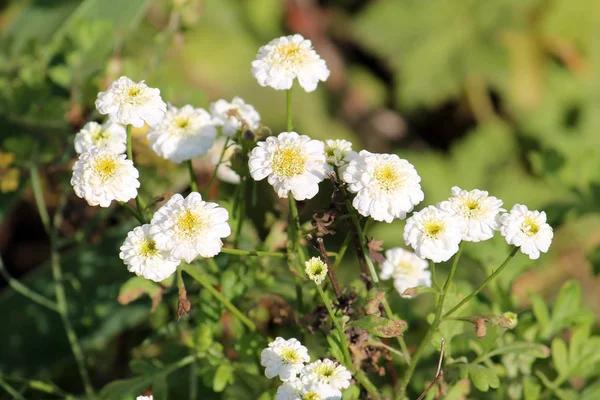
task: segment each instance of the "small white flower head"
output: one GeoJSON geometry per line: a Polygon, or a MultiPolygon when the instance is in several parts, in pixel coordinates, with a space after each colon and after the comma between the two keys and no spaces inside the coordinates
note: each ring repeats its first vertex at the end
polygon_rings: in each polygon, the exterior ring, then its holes
{"type": "Polygon", "coordinates": [[[418,257],[428,259],[437,263],[446,261],[450,258],[458,251],[461,240],[464,223],[460,218],[447,212],[433,206],[428,206],[422,210],[413,214],[406,222],[404,233],[404,239],[407,245],[411,246],[418,257]]]}
{"type": "Polygon", "coordinates": [[[287,198],[290,190],[296,200],[305,200],[314,197],[319,189],[318,185],[325,177],[326,162],[323,142],[311,139],[305,135],[300,135],[295,132],[284,132],[275,137],[269,137],[263,142],[259,142],[252,151],[249,158],[249,167],[251,176],[258,181],[268,177],[268,181],[274,188],[280,198],[287,198]]]}
{"type": "Polygon", "coordinates": [[[125,263],[129,271],[155,282],[161,282],[170,276],[175,272],[181,261],[172,261],[168,259],[168,253],[160,250],[156,247],[156,243],[150,236],[150,225],[147,224],[137,227],[128,233],[126,240],[121,247],[119,256],[125,263]]]}
{"type": "Polygon", "coordinates": [[[310,379],[294,379],[285,382],[279,387],[276,395],[275,400],[341,400],[342,396],[341,391],[329,385],[310,379]]]}
{"type": "Polygon", "coordinates": [[[137,190],[140,186],[138,179],[139,173],[131,160],[127,160],[125,154],[117,154],[106,148],[92,146],[80,156],[73,166],[73,174],[71,180],[71,184],[77,196],[84,199],[92,206],[109,207],[113,199],[125,202],[137,196],[137,190]]]}
{"type": "Polygon", "coordinates": [[[500,229],[502,236],[504,236],[508,244],[520,247],[520,251],[529,256],[530,259],[538,259],[540,256],[540,252],[547,252],[551,244],[553,236],[553,230],[551,226],[546,223],[546,216],[545,212],[530,210],[524,205],[516,204],[509,212],[500,216],[499,219],[501,225],[500,229]]]}
{"type": "Polygon", "coordinates": [[[327,276],[328,268],[326,264],[318,257],[312,257],[311,259],[305,262],[305,271],[308,277],[318,285],[320,285],[327,276]]]}
{"type": "Polygon", "coordinates": [[[310,40],[306,40],[298,34],[276,38],[259,49],[256,60],[252,62],[252,73],[262,87],[269,86],[277,90],[286,90],[292,87],[294,79],[298,79],[300,86],[307,92],[313,92],[320,81],[326,81],[330,73],[325,62],[315,51],[310,40]]]}
{"type": "Polygon", "coordinates": [[[144,123],[153,126],[160,122],[164,116],[166,109],[166,104],[161,98],[159,89],[149,87],[142,81],[137,83],[126,77],[122,76],[108,87],[106,91],[99,93],[95,105],[100,114],[104,115],[108,114],[110,121],[125,125],[130,124],[138,128],[143,127],[144,123]]]}
{"type": "Polygon", "coordinates": [[[499,230],[498,216],[500,212],[505,211],[502,207],[503,201],[493,196],[489,196],[487,191],[482,191],[477,189],[470,191],[462,190],[456,186],[452,188],[452,196],[449,200],[441,202],[438,206],[441,209],[457,216],[463,219],[465,223],[462,236],[462,240],[473,242],[478,242],[490,239],[493,237],[495,231],[499,230]]]}
{"type": "Polygon", "coordinates": [[[352,376],[346,367],[329,359],[322,360],[318,360],[305,366],[301,372],[301,379],[303,382],[314,381],[327,385],[339,390],[345,389],[349,387],[352,376]]]}
{"type": "Polygon", "coordinates": [[[239,184],[241,180],[240,176],[231,167],[231,159],[235,152],[241,150],[241,146],[234,144],[230,141],[229,142],[221,160],[221,155],[226,142],[225,138],[221,136],[217,138],[214,144],[208,152],[207,155],[207,159],[212,167],[217,167],[216,175],[219,180],[232,184],[239,184]],[[220,159],[221,163],[218,164],[220,159]]]}
{"type": "Polygon", "coordinates": [[[265,367],[265,376],[270,379],[278,375],[283,382],[296,379],[297,374],[301,371],[305,363],[311,361],[306,347],[301,344],[297,339],[293,338],[286,340],[278,336],[275,341],[269,343],[267,348],[263,349],[261,353],[261,365],[265,367]]]}
{"type": "Polygon", "coordinates": [[[390,249],[385,252],[385,260],[381,266],[381,279],[394,279],[394,286],[402,297],[410,298],[414,296],[402,295],[406,289],[418,286],[431,286],[431,273],[428,269],[428,263],[425,259],[420,258],[414,253],[398,247],[390,249]]]}
{"type": "Polygon", "coordinates": [[[352,204],[359,213],[364,216],[369,216],[378,221],[392,222],[394,218],[405,218],[407,213],[413,210],[414,206],[424,199],[424,195],[420,185],[421,179],[413,165],[393,154],[376,154],[363,150],[348,165],[342,173],[342,180],[348,184],[349,191],[356,194],[352,204]]]}
{"type": "Polygon", "coordinates": [[[122,154],[126,152],[126,130],[122,125],[108,121],[102,125],[96,122],[92,121],[84,125],[84,126],[76,135],[74,142],[75,149],[78,154],[81,154],[86,151],[92,146],[107,148],[117,154],[122,154]]]}
{"type": "Polygon", "coordinates": [[[206,110],[199,108],[195,108],[190,105],[179,108],[169,105],[166,113],[164,119],[150,130],[147,135],[150,142],[150,147],[161,157],[170,160],[175,163],[179,163],[206,154],[213,145],[217,134],[217,130],[213,123],[211,116],[206,110]]]}
{"type": "Polygon", "coordinates": [[[152,400],[154,399],[153,396],[139,396],[135,399],[138,400],[152,400]]]}
{"type": "Polygon", "coordinates": [[[192,192],[185,198],[179,194],[173,195],[154,215],[151,222],[150,235],[155,240],[157,249],[168,252],[171,261],[184,260],[188,263],[192,262],[197,256],[208,258],[215,256],[220,252],[223,245],[221,238],[231,235],[231,229],[227,221],[229,216],[228,212],[216,203],[203,201],[201,195],[196,192],[192,192]]]}
{"type": "Polygon", "coordinates": [[[327,174],[334,172],[334,167],[340,168],[346,166],[349,162],[357,157],[358,153],[352,151],[352,143],[345,140],[325,140],[325,153],[327,161],[327,174]]]}
{"type": "Polygon", "coordinates": [[[222,132],[224,136],[232,137],[243,128],[253,131],[259,130],[260,122],[260,115],[251,104],[247,104],[239,97],[234,97],[231,102],[221,99],[215,102],[210,105],[210,112],[213,118],[214,124],[221,127],[222,132]]]}

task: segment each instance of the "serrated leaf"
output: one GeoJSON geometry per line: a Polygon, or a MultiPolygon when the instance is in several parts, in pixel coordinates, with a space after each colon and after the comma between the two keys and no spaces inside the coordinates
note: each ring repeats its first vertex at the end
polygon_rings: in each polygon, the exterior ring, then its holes
{"type": "Polygon", "coordinates": [[[493,368],[489,368],[481,365],[468,364],[468,365],[460,367],[467,371],[470,378],[474,385],[481,391],[486,392],[491,388],[498,388],[500,383],[499,378],[497,372],[493,368]]]}
{"type": "Polygon", "coordinates": [[[374,315],[370,315],[352,322],[348,325],[363,329],[376,336],[387,338],[401,336],[403,331],[406,330],[407,326],[406,322],[399,320],[392,320],[374,315]]]}

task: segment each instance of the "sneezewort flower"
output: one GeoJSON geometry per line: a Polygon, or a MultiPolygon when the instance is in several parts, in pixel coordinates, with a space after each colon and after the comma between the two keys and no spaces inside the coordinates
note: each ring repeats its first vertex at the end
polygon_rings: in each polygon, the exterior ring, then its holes
{"type": "Polygon", "coordinates": [[[230,235],[232,231],[227,221],[229,216],[228,212],[216,203],[203,201],[201,195],[196,192],[192,192],[185,198],[179,194],[174,195],[154,215],[151,222],[150,235],[156,244],[156,248],[169,253],[169,259],[173,261],[184,260],[189,264],[198,256],[209,258],[219,254],[223,245],[221,239],[230,235]]]}
{"type": "Polygon", "coordinates": [[[252,72],[261,86],[269,86],[277,90],[285,90],[291,88],[295,79],[297,79],[301,87],[308,92],[314,91],[320,81],[326,81],[330,73],[325,62],[315,51],[310,40],[306,40],[300,34],[296,34],[275,39],[259,49],[256,60],[252,62],[252,72]]]}
{"type": "Polygon", "coordinates": [[[318,360],[305,366],[301,372],[301,379],[303,382],[314,381],[330,386],[335,389],[341,390],[349,387],[352,376],[346,367],[329,359],[322,360],[318,360]]]}
{"type": "Polygon", "coordinates": [[[342,173],[345,167],[349,162],[357,157],[358,153],[352,151],[352,143],[348,141],[339,139],[335,140],[325,140],[325,153],[327,161],[327,168],[326,170],[327,174],[333,173],[336,167],[340,169],[340,173],[342,173]]]}
{"type": "Polygon", "coordinates": [[[233,137],[238,132],[242,129],[248,129],[252,131],[258,130],[260,123],[260,115],[253,106],[244,102],[244,100],[236,96],[229,102],[223,99],[218,100],[210,105],[210,112],[213,118],[214,125],[221,127],[222,134],[229,137],[233,137]]]}
{"type": "Polygon", "coordinates": [[[106,91],[99,93],[95,104],[98,111],[104,115],[108,114],[110,121],[125,125],[130,124],[137,128],[141,127],[146,123],[150,126],[156,125],[164,116],[166,109],[166,105],[160,96],[160,90],[155,88],[148,87],[143,81],[139,82],[135,82],[127,77],[122,76],[108,87],[106,91]]]}
{"type": "Polygon", "coordinates": [[[206,110],[186,105],[180,108],[169,105],[166,113],[164,119],[150,130],[147,135],[150,142],[150,147],[161,157],[170,160],[175,163],[179,163],[206,154],[213,145],[217,134],[217,130],[210,115],[206,110]]]}
{"type": "Polygon", "coordinates": [[[127,159],[124,154],[117,154],[108,149],[92,146],[80,156],[73,166],[73,174],[71,180],[71,184],[77,196],[86,200],[88,204],[94,206],[109,207],[113,200],[125,202],[137,196],[137,188],[141,187],[138,180],[139,174],[132,161],[127,159]]]}
{"type": "Polygon", "coordinates": [[[551,244],[553,237],[553,229],[546,221],[546,213],[533,210],[529,210],[525,205],[515,204],[510,212],[500,216],[499,219],[501,225],[500,232],[505,238],[508,244],[519,247],[521,252],[529,256],[530,259],[538,259],[541,252],[547,252],[551,244]]]}
{"type": "Polygon", "coordinates": [[[74,146],[77,153],[81,154],[88,150],[92,146],[107,148],[117,154],[122,154],[126,152],[126,130],[122,125],[115,123],[109,121],[103,124],[92,121],[85,124],[81,130],[75,135],[74,146]]]}
{"type": "Polygon", "coordinates": [[[413,296],[403,295],[406,289],[418,286],[431,286],[431,273],[428,269],[428,262],[418,256],[414,253],[398,247],[389,249],[385,253],[385,260],[382,264],[380,277],[385,280],[393,277],[394,286],[400,295],[409,298],[413,296]]]}
{"type": "Polygon", "coordinates": [[[265,376],[270,379],[278,375],[283,382],[296,379],[297,374],[301,371],[305,363],[310,361],[307,348],[300,343],[297,339],[293,338],[286,340],[281,337],[277,337],[275,341],[269,343],[267,348],[263,349],[261,353],[261,365],[265,367],[265,376]]]}
{"type": "Polygon", "coordinates": [[[320,285],[323,281],[327,275],[328,269],[327,265],[318,257],[312,257],[311,259],[305,262],[305,271],[308,277],[318,285],[320,285]]]}
{"type": "Polygon", "coordinates": [[[352,203],[353,207],[363,216],[369,216],[377,221],[392,222],[394,218],[405,218],[407,213],[413,210],[414,206],[424,199],[424,195],[420,185],[420,178],[413,165],[393,154],[376,154],[363,150],[351,161],[342,174],[342,180],[348,184],[348,190],[356,195],[352,203]]]}
{"type": "Polygon", "coordinates": [[[303,200],[312,198],[317,194],[320,182],[325,178],[325,168],[326,162],[323,142],[311,139],[305,135],[300,135],[295,132],[284,132],[275,137],[269,137],[263,142],[259,142],[252,151],[249,158],[249,167],[251,176],[257,181],[267,178],[280,198],[287,198],[290,190],[296,200],[303,200]]]}
{"type": "Polygon", "coordinates": [[[313,380],[299,379],[295,379],[284,382],[278,389],[276,395],[275,400],[342,400],[342,395],[341,391],[329,385],[313,380]]]}
{"type": "Polygon", "coordinates": [[[170,261],[168,252],[162,251],[156,247],[156,242],[150,237],[150,225],[147,224],[137,227],[128,233],[126,240],[120,248],[119,256],[127,266],[127,269],[137,275],[156,282],[161,282],[173,274],[181,261],[170,261]]]}

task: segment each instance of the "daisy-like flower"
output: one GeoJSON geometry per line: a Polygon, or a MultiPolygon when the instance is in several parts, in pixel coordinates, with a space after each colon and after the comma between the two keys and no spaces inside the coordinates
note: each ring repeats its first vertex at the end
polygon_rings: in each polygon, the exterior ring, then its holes
{"type": "Polygon", "coordinates": [[[108,114],[110,121],[120,123],[124,125],[130,124],[139,128],[143,126],[145,122],[150,126],[156,125],[164,116],[166,109],[166,105],[160,96],[160,90],[155,88],[150,88],[142,81],[137,83],[126,77],[122,76],[111,84],[105,92],[100,92],[95,103],[97,110],[104,115],[108,114]]]}
{"type": "Polygon", "coordinates": [[[279,387],[274,400],[341,400],[342,396],[341,391],[329,385],[310,379],[294,379],[285,382],[279,387]]]}
{"type": "Polygon", "coordinates": [[[81,154],[86,151],[92,146],[102,147],[107,148],[117,154],[122,154],[126,152],[126,130],[122,125],[108,121],[102,125],[93,121],[87,123],[76,135],[74,142],[75,149],[78,154],[81,154]]]}
{"type": "Polygon", "coordinates": [[[306,347],[301,344],[297,339],[293,338],[286,340],[278,336],[275,341],[269,343],[267,348],[263,349],[261,353],[261,365],[265,367],[265,376],[270,379],[279,375],[280,379],[285,382],[296,378],[297,374],[302,370],[305,362],[309,362],[310,358],[306,347]]]}
{"type": "Polygon", "coordinates": [[[152,400],[154,399],[153,396],[139,396],[135,399],[138,400],[152,400]]]}
{"type": "Polygon", "coordinates": [[[498,216],[500,212],[505,211],[502,207],[503,201],[493,196],[489,196],[487,191],[482,191],[477,189],[470,191],[462,190],[456,186],[452,188],[452,196],[449,200],[441,202],[438,206],[441,209],[459,217],[465,222],[462,236],[462,240],[473,242],[477,242],[487,240],[492,238],[495,231],[499,230],[498,216]]]}
{"type": "Polygon", "coordinates": [[[369,216],[378,221],[392,222],[394,218],[405,218],[407,213],[413,210],[414,206],[424,199],[424,195],[420,185],[420,178],[414,166],[404,159],[400,159],[397,155],[383,154],[375,154],[362,150],[355,159],[351,161],[342,173],[342,180],[348,184],[349,191],[356,194],[352,204],[359,213],[364,216],[369,216]]]}
{"type": "Polygon", "coordinates": [[[247,104],[239,97],[234,97],[231,102],[221,99],[215,102],[210,105],[210,112],[216,125],[221,127],[224,136],[232,137],[244,127],[253,131],[259,130],[260,122],[260,115],[251,104],[247,104]]]}
{"type": "Polygon", "coordinates": [[[339,139],[335,140],[325,140],[325,152],[327,163],[327,174],[334,172],[335,167],[341,168],[347,165],[352,160],[356,158],[358,153],[352,151],[352,143],[348,141],[339,139]]]}
{"type": "Polygon", "coordinates": [[[217,130],[209,113],[203,109],[197,109],[189,105],[179,108],[169,105],[164,118],[161,122],[150,130],[147,135],[150,142],[150,147],[161,157],[170,160],[175,163],[179,163],[206,154],[213,145],[217,134],[217,130]]]}
{"type": "Polygon", "coordinates": [[[326,177],[325,170],[326,162],[323,142],[311,139],[305,135],[300,135],[295,132],[284,132],[275,137],[268,137],[265,142],[260,142],[252,151],[249,158],[249,167],[251,176],[258,181],[268,177],[268,181],[274,188],[280,198],[287,198],[290,190],[296,200],[310,199],[318,193],[318,184],[326,177]]]}
{"type": "Polygon", "coordinates": [[[546,216],[545,212],[530,210],[524,205],[519,204],[515,204],[509,213],[504,214],[499,217],[501,234],[505,237],[507,243],[519,247],[521,252],[529,256],[530,259],[538,259],[540,256],[540,252],[547,252],[551,244],[553,236],[553,230],[551,226],[546,223],[546,216]]]}
{"type": "Polygon", "coordinates": [[[385,252],[385,260],[381,266],[381,279],[394,279],[394,286],[401,296],[409,298],[413,297],[402,295],[406,289],[418,286],[431,286],[431,273],[428,269],[428,263],[425,259],[420,258],[414,253],[398,247],[390,249],[385,252]]]}
{"type": "Polygon", "coordinates": [[[429,259],[437,263],[446,261],[458,251],[461,240],[464,223],[460,218],[447,212],[433,206],[428,206],[422,210],[413,214],[406,222],[404,233],[404,239],[407,245],[411,246],[418,257],[429,259]]]}
{"type": "Polygon", "coordinates": [[[137,227],[128,233],[127,237],[120,249],[119,257],[125,262],[129,271],[134,273],[138,276],[142,276],[147,279],[157,282],[163,281],[175,272],[181,261],[173,261],[169,260],[167,252],[161,251],[156,247],[156,243],[150,236],[150,225],[146,224],[137,227]]]}
{"type": "Polygon", "coordinates": [[[286,90],[292,87],[294,79],[298,79],[300,86],[307,92],[313,92],[320,81],[326,81],[330,73],[325,62],[313,49],[311,41],[298,34],[281,37],[270,41],[267,45],[260,47],[255,61],[252,62],[252,73],[262,87],[269,86],[277,90],[286,90]]]}
{"type": "Polygon", "coordinates": [[[188,263],[192,262],[197,256],[208,258],[215,256],[220,252],[223,245],[221,238],[231,235],[231,229],[227,221],[229,216],[228,212],[216,203],[203,201],[201,195],[196,192],[192,192],[185,199],[179,194],[173,195],[154,215],[151,222],[150,235],[156,244],[156,248],[169,253],[169,259],[173,261],[184,260],[188,263]]]}
{"type": "Polygon", "coordinates": [[[323,360],[318,360],[305,366],[301,372],[301,379],[303,382],[314,381],[330,386],[335,389],[341,390],[350,387],[350,381],[352,377],[349,371],[344,366],[329,359],[325,359],[323,360]]]}
{"type": "Polygon", "coordinates": [[[117,154],[106,148],[92,146],[80,156],[73,166],[73,174],[71,180],[71,184],[77,196],[84,199],[92,206],[109,207],[112,200],[125,202],[137,196],[137,190],[140,186],[138,179],[139,173],[131,160],[127,160],[125,154],[117,154]]]}
{"type": "Polygon", "coordinates": [[[305,271],[308,277],[318,285],[320,285],[323,281],[327,275],[328,269],[327,265],[318,257],[312,257],[311,259],[305,262],[305,271]]]}

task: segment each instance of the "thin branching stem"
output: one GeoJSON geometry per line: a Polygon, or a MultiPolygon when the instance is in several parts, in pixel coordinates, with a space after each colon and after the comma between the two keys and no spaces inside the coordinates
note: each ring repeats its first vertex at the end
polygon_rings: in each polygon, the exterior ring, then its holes
{"type": "MultiPolygon", "coordinates": [[[[142,225],[146,221],[145,214],[146,206],[138,190],[138,194],[135,198],[136,205],[138,214],[141,218],[142,225]]],[[[127,158],[133,162],[132,141],[132,125],[128,123],[126,127],[127,139],[127,158]]]]}
{"type": "Polygon", "coordinates": [[[191,159],[186,161],[186,163],[190,178],[190,187],[192,192],[198,192],[198,188],[197,181],[194,169],[192,160],[191,159]]]}
{"type": "Polygon", "coordinates": [[[205,187],[207,198],[209,193],[213,182],[216,177],[219,166],[223,163],[223,160],[230,141],[230,137],[227,137],[219,157],[218,161],[215,166],[212,172],[208,182],[205,187]]]}

